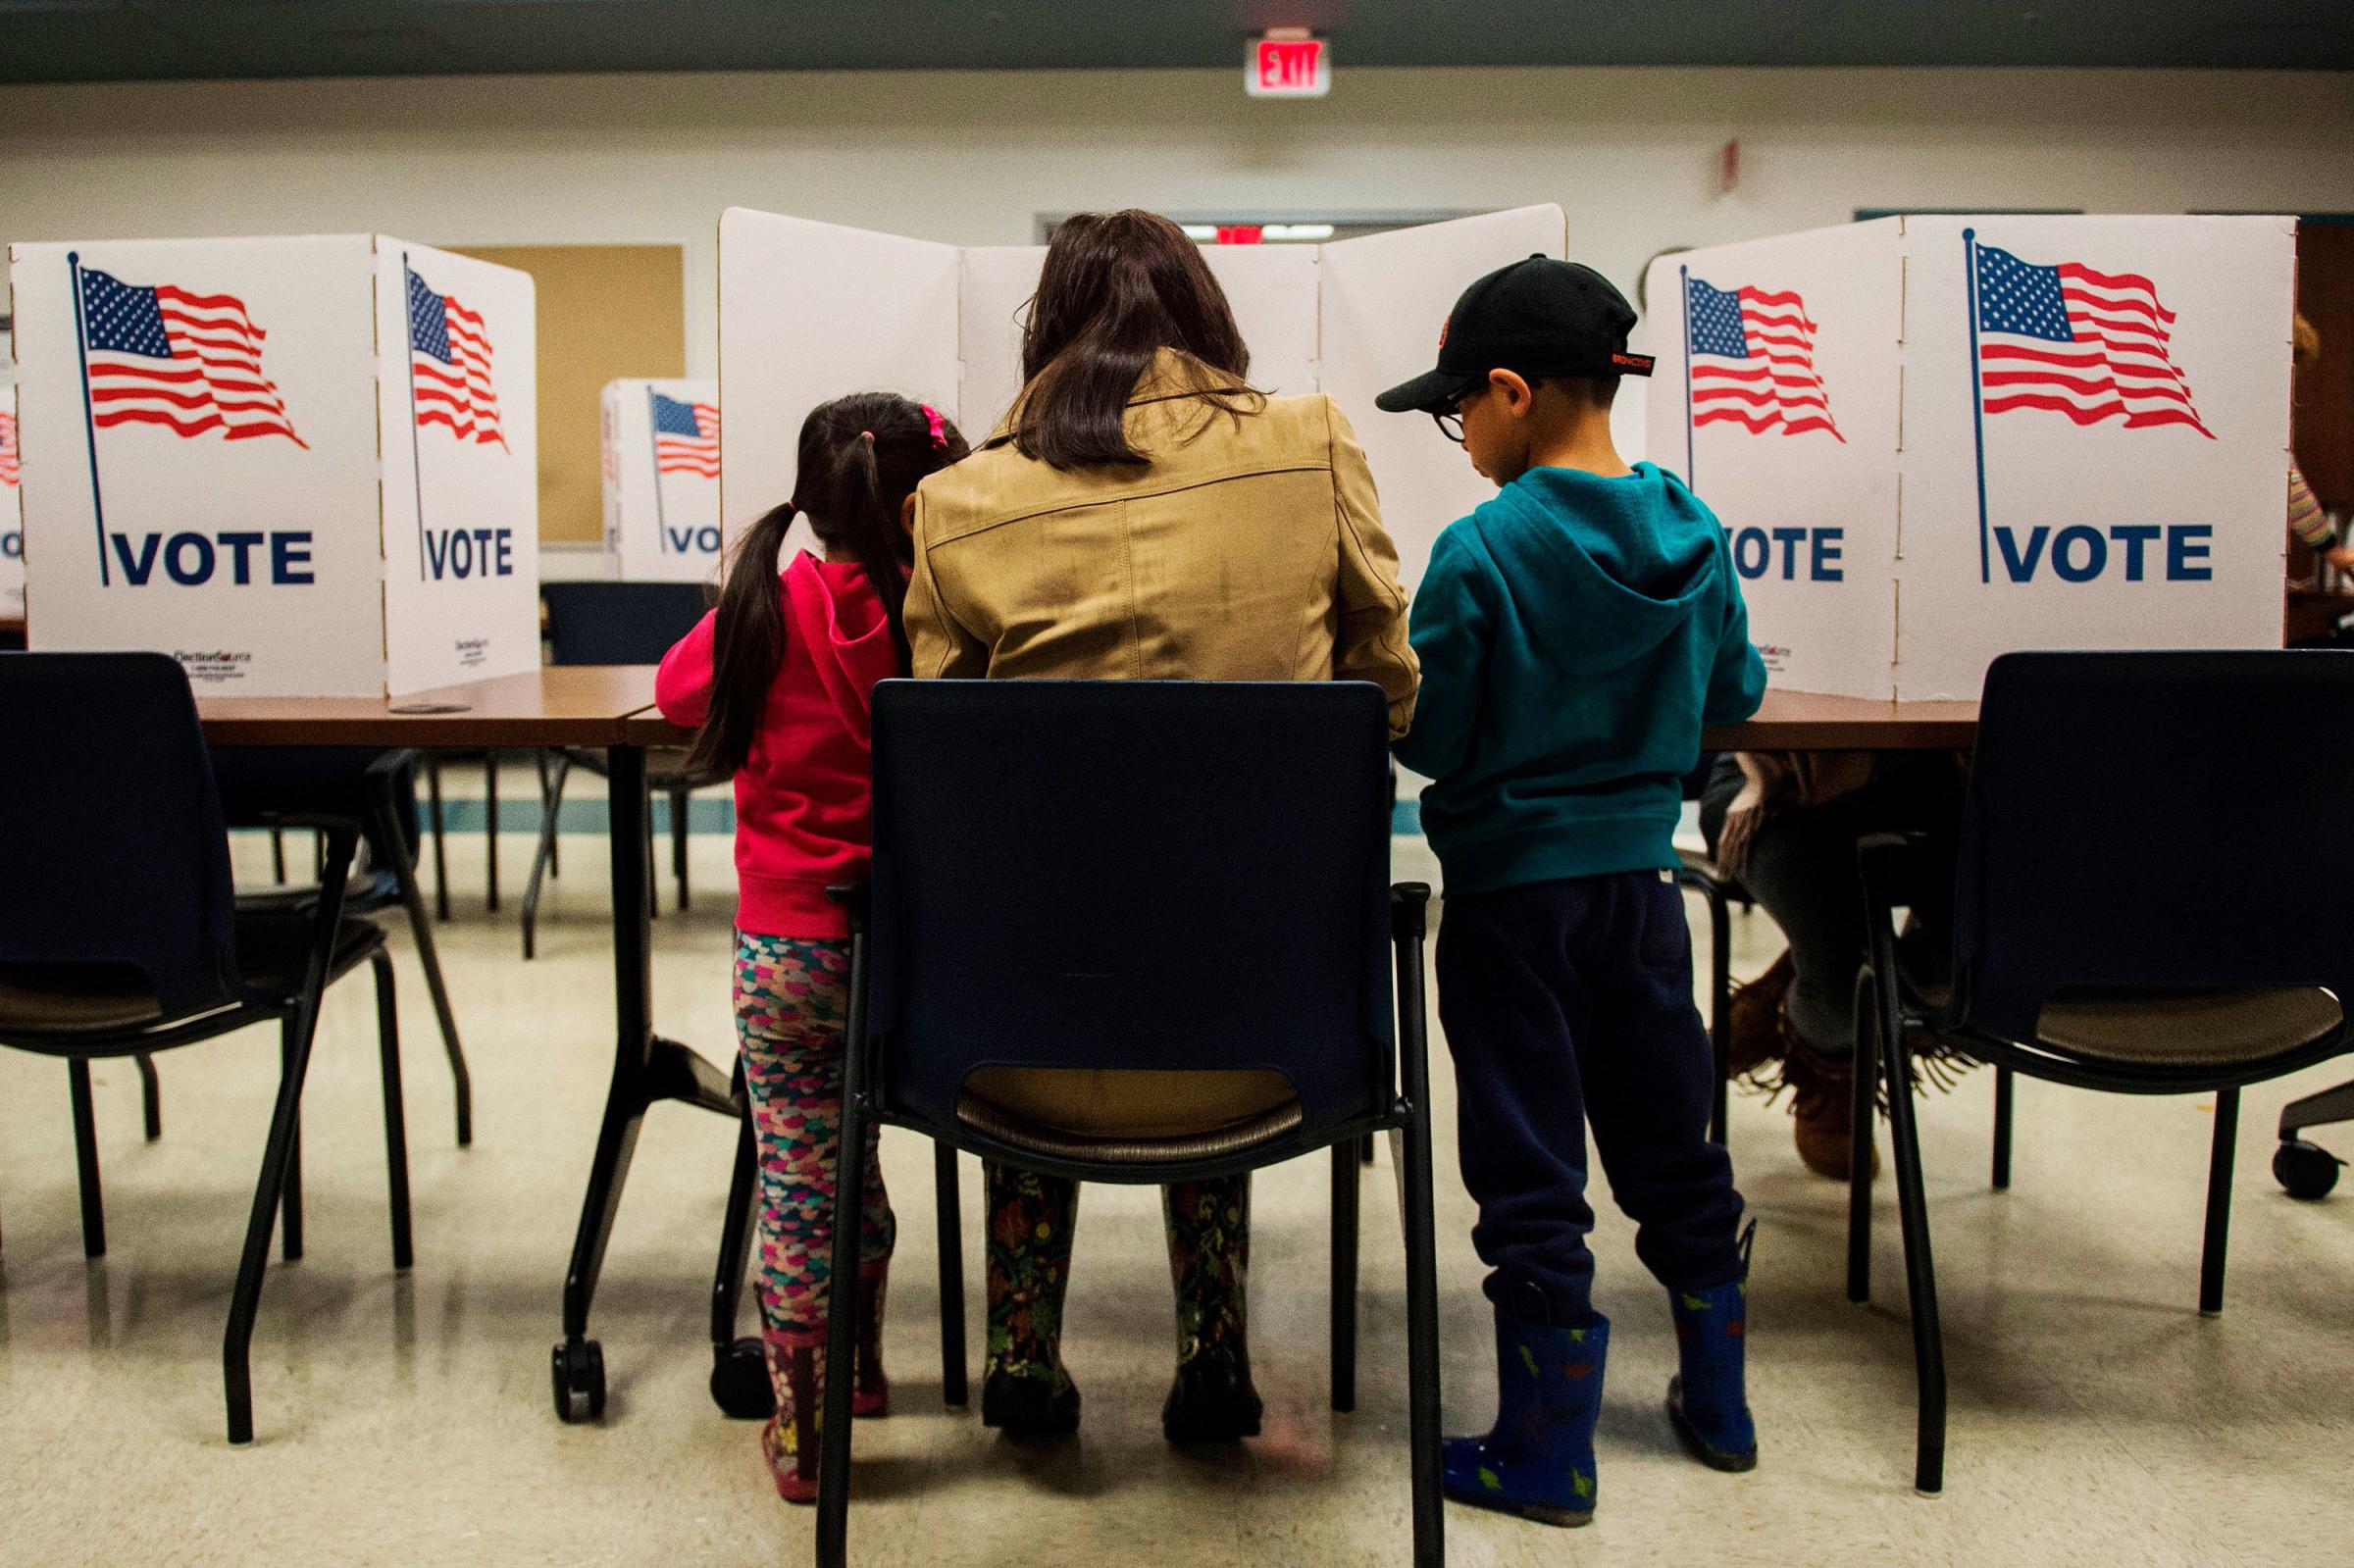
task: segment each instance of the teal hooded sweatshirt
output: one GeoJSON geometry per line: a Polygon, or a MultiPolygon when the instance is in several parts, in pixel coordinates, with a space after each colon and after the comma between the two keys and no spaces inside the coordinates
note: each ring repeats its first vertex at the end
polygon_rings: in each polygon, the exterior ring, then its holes
{"type": "Polygon", "coordinates": [[[1766,684],[1722,530],[1713,513],[1673,476],[1646,462],[1619,479],[1561,468],[1533,468],[1438,537],[1410,612],[1410,639],[1423,673],[1411,733],[1394,746],[1401,763],[1434,780],[1422,796],[1422,823],[1452,892],[1473,892],[1576,877],[1674,867],[1682,780],[1697,767],[1702,726],[1738,722],[1755,713],[1766,684]]]}

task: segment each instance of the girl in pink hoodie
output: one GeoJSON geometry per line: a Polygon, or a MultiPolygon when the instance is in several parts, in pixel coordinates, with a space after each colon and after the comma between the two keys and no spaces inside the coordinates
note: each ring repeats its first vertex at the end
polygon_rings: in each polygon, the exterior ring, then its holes
{"type": "MultiPolygon", "coordinates": [[[[908,532],[917,482],[967,454],[964,439],[933,409],[889,393],[858,393],[818,406],[801,429],[794,497],[756,522],[738,546],[719,604],[661,662],[655,698],[666,719],[698,729],[691,762],[735,774],[740,902],[733,999],[759,1150],[760,1204],[757,1292],[776,1408],[762,1444],[781,1496],[804,1504],[815,1499],[848,974],[848,923],[825,889],[864,879],[870,856],[869,697],[877,681],[908,673],[908,649],[901,617],[911,557],[908,532]],[[806,518],[829,559],[799,553],[779,575],[781,543],[795,517],[806,518]]],[[[896,1229],[870,1136],[861,1225],[855,1414],[882,1415],[889,1395],[879,1353],[885,1280],[896,1229]]]]}

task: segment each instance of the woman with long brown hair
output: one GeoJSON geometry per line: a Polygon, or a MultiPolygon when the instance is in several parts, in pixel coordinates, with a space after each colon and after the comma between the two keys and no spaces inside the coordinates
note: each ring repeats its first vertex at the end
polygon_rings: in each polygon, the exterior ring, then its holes
{"type": "MultiPolygon", "coordinates": [[[[1417,684],[1404,594],[1361,448],[1328,396],[1269,397],[1248,385],[1249,353],[1224,295],[1197,247],[1165,217],[1131,211],[1067,219],[1050,242],[1022,341],[1025,385],[998,431],[969,459],[925,481],[917,492],[914,570],[904,615],[917,678],[1374,681],[1388,693],[1393,736],[1407,730],[1417,684]]],[[[1021,1435],[1071,1430],[1080,1400],[1059,1354],[1077,1185],[990,1165],[990,1344],[984,1421],[1021,1435]]],[[[1178,1308],[1178,1374],[1162,1415],[1170,1441],[1224,1441],[1257,1434],[1261,1404],[1252,1385],[1245,1329],[1250,1183],[1247,1176],[1170,1187],[1163,1201],[1178,1308]]],[[[1291,1096],[1275,1073],[1159,1075],[981,1069],[965,1087],[1003,1112],[1066,1132],[1117,1138],[1206,1132],[1262,1114],[1291,1096]]]]}

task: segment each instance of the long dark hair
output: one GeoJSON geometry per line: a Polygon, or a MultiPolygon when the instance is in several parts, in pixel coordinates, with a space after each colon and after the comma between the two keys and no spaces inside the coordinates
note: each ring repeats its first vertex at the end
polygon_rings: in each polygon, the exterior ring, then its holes
{"type": "Polygon", "coordinates": [[[910,667],[903,613],[911,547],[900,521],[903,504],[924,478],[966,456],[968,446],[953,425],[932,409],[895,394],[869,392],[841,397],[812,409],[800,430],[794,496],[758,519],[737,544],[717,609],[711,693],[705,720],[690,750],[690,767],[730,774],[744,766],[784,651],[786,627],[777,581],[783,538],[796,517],[805,517],[831,559],[856,561],[885,608],[901,675],[910,667]]]}
{"type": "Polygon", "coordinates": [[[1169,218],[1133,209],[1109,214],[1080,214],[1064,220],[1053,232],[1024,329],[1021,357],[1025,388],[1002,438],[1024,455],[1060,470],[1147,460],[1128,440],[1124,414],[1138,380],[1161,348],[1177,349],[1203,369],[1190,393],[1231,415],[1256,408],[1260,397],[1243,384],[1251,358],[1225,295],[1195,243],[1169,218]]]}

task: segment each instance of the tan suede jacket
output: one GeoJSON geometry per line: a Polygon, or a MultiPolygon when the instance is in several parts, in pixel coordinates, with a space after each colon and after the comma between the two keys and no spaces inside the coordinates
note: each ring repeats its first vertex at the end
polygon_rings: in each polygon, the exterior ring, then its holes
{"type": "Polygon", "coordinates": [[[1237,418],[1191,397],[1185,361],[1164,349],[1131,399],[1126,430],[1149,463],[1061,473],[1005,445],[985,448],[924,481],[916,497],[913,575],[904,613],[916,677],[1281,681],[1372,680],[1387,693],[1392,736],[1407,731],[1418,680],[1395,548],[1380,524],[1373,481],[1347,420],[1327,395],[1269,398],[1237,418]]]}

